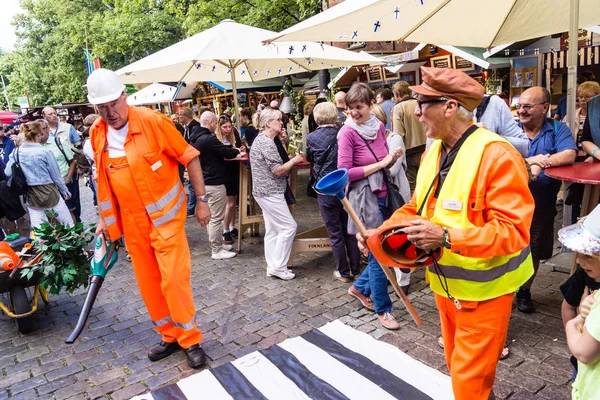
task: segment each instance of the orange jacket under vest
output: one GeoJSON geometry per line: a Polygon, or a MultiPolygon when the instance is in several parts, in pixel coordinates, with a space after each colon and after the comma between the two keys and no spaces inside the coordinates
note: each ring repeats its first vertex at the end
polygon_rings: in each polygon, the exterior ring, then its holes
{"type": "MultiPolygon", "coordinates": [[[[178,174],[178,162],[186,166],[191,160],[200,155],[198,151],[188,144],[177,130],[171,120],[162,114],[146,108],[128,106],[128,132],[124,145],[125,153],[145,209],[156,228],[164,238],[170,237],[182,229],[185,222],[185,215],[177,212],[185,206],[186,196],[178,174]]],[[[98,119],[90,129],[90,136],[96,165],[98,188],[98,204],[105,222],[111,239],[115,240],[123,235],[122,226],[117,209],[117,201],[111,191],[106,172],[108,151],[104,151],[107,145],[106,137],[108,126],[104,120],[98,119]]]]}
{"type": "MultiPolygon", "coordinates": [[[[507,255],[517,252],[527,247],[530,241],[530,226],[533,215],[534,201],[528,186],[528,176],[523,159],[509,143],[495,142],[489,144],[484,150],[469,197],[468,219],[478,228],[458,229],[448,229],[452,251],[466,257],[488,258],[507,255]]],[[[417,213],[416,197],[413,193],[411,201],[395,212],[382,226],[391,225],[398,221],[402,215],[413,215],[417,213]]],[[[431,191],[427,207],[427,215],[433,215],[436,202],[433,195],[437,186],[437,181],[431,191]]]]}

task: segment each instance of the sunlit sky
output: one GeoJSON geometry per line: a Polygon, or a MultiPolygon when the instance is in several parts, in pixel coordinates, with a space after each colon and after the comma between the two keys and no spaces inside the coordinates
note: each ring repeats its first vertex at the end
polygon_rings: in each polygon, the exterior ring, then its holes
{"type": "Polygon", "coordinates": [[[13,50],[15,45],[16,37],[14,33],[14,27],[10,24],[14,15],[20,12],[19,0],[2,0],[0,16],[0,48],[7,50],[13,50]]]}

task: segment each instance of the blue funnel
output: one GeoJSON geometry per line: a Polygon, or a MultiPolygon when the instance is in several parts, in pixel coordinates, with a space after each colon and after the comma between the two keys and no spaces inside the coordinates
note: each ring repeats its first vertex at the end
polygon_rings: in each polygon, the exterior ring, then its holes
{"type": "Polygon", "coordinates": [[[324,195],[337,196],[341,200],[345,197],[344,188],[348,181],[348,173],[347,169],[338,169],[333,171],[326,175],[318,181],[314,187],[315,191],[319,193],[324,195]]]}

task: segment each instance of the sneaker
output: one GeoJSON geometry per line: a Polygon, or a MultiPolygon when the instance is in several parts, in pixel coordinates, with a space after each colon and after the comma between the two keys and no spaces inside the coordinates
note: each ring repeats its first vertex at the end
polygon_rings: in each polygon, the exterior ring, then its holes
{"type": "Polygon", "coordinates": [[[350,277],[343,277],[340,273],[339,271],[335,270],[333,273],[333,278],[343,283],[348,283],[352,280],[351,279],[350,277]]]}
{"type": "Polygon", "coordinates": [[[399,324],[398,323],[395,319],[392,314],[388,312],[389,313],[379,314],[378,313],[378,317],[383,327],[389,330],[396,330],[400,328],[399,324]]]}
{"type": "Polygon", "coordinates": [[[404,294],[408,296],[410,287],[410,283],[409,285],[401,286],[401,290],[405,293],[404,294]]]}
{"type": "Polygon", "coordinates": [[[290,280],[294,278],[295,274],[289,270],[283,271],[276,271],[267,269],[267,274],[266,272],[267,277],[271,277],[273,276],[279,278],[283,280],[290,280]]]}
{"type": "Polygon", "coordinates": [[[214,260],[218,260],[229,259],[235,257],[237,254],[235,252],[231,252],[224,249],[222,249],[217,253],[212,254],[212,259],[214,260]]]}
{"type": "Polygon", "coordinates": [[[222,244],[222,249],[226,251],[232,251],[233,247],[232,245],[228,244],[222,244]]]}
{"type": "Polygon", "coordinates": [[[373,301],[369,298],[368,298],[361,293],[352,285],[348,290],[348,294],[357,299],[360,301],[363,307],[371,311],[374,311],[374,306],[373,301]]]}
{"type": "Polygon", "coordinates": [[[535,309],[532,302],[531,297],[530,289],[522,287],[517,291],[516,296],[517,308],[520,312],[527,313],[534,313],[535,309]]]}
{"type": "Polygon", "coordinates": [[[226,232],[222,234],[223,238],[223,243],[228,244],[228,245],[233,243],[234,242],[233,240],[232,233],[230,232],[226,232]]]}
{"type": "Polygon", "coordinates": [[[239,235],[238,229],[236,228],[234,228],[230,230],[231,235],[234,237],[238,237],[239,235]]]}
{"type": "Polygon", "coordinates": [[[188,218],[195,217],[195,210],[189,211],[191,210],[188,210],[186,215],[187,217],[188,218]]]}

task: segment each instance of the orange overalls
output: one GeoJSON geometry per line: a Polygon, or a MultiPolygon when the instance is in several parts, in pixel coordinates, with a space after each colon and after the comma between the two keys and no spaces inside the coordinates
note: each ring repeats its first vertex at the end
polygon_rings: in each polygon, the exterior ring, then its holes
{"type": "Polygon", "coordinates": [[[185,141],[168,118],[151,110],[129,106],[128,133],[124,145],[126,157],[109,158],[106,138],[108,126],[101,118],[89,129],[97,170],[99,211],[106,225],[106,230],[111,239],[115,240],[124,235],[140,291],[153,323],[165,342],[177,342],[184,348],[200,343],[203,337],[196,324],[195,309],[190,282],[191,259],[184,227],[186,218],[185,193],[178,177],[178,162],[185,165],[198,156],[198,152],[185,141]]]}
{"type": "MultiPolygon", "coordinates": [[[[184,229],[165,240],[151,222],[137,190],[126,157],[107,158],[107,174],[111,190],[117,199],[127,248],[131,258],[139,289],[152,320],[166,343],[177,341],[184,348],[200,343],[203,336],[195,324],[195,308],[190,285],[190,268],[181,268],[191,263],[187,239],[184,229]]],[[[185,214],[186,208],[182,207],[179,212],[185,214]]]]}

